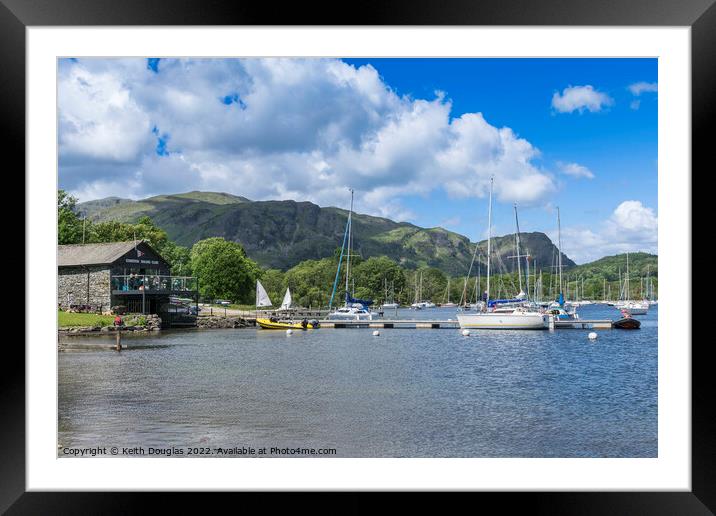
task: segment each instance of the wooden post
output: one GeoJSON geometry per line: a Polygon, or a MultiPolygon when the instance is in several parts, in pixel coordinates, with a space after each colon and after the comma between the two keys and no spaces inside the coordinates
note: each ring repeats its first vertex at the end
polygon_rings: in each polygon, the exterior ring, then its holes
{"type": "Polygon", "coordinates": [[[122,350],[121,337],[121,330],[118,328],[116,332],[116,344],[115,348],[117,351],[121,351],[122,350]]]}

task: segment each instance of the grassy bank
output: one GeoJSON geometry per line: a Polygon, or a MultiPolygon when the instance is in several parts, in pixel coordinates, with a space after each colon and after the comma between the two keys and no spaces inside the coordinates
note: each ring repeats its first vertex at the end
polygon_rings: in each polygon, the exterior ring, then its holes
{"type": "MultiPolygon", "coordinates": [[[[206,304],[201,307],[203,311],[208,312],[210,308],[213,308],[215,312],[223,310],[225,308],[230,310],[251,311],[255,311],[257,306],[253,305],[233,304],[233,303],[229,305],[211,304],[206,304]]],[[[203,313],[202,315],[207,315],[207,313],[203,313]]]]}
{"type": "Polygon", "coordinates": [[[59,327],[102,326],[111,326],[113,323],[114,317],[97,314],[87,313],[73,313],[61,311],[58,311],[58,319],[59,327]]]}

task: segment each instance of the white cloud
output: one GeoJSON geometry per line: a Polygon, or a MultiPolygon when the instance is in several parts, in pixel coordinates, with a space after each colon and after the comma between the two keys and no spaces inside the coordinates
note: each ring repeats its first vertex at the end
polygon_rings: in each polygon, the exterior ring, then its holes
{"type": "Polygon", "coordinates": [[[611,217],[610,221],[614,226],[615,231],[622,230],[626,230],[632,232],[643,232],[654,235],[658,227],[658,223],[657,218],[652,209],[644,206],[640,201],[631,200],[622,202],[614,211],[611,217]]]}
{"type": "Polygon", "coordinates": [[[634,96],[639,96],[645,92],[658,92],[658,85],[656,82],[652,83],[642,82],[633,83],[627,87],[634,96]]]}
{"type": "MultiPolygon", "coordinates": [[[[621,203],[616,207],[609,218],[602,223],[600,230],[596,232],[590,229],[579,227],[567,227],[562,229],[563,251],[577,263],[585,263],[599,258],[606,255],[640,251],[654,253],[658,252],[658,219],[652,208],[646,207],[640,201],[630,200],[621,203]]],[[[549,235],[556,242],[556,231],[549,235]]]]}
{"type": "Polygon", "coordinates": [[[322,205],[345,205],[347,187],[356,188],[356,205],[365,212],[401,219],[413,216],[400,202],[401,196],[426,194],[440,187],[453,197],[485,196],[490,175],[495,175],[496,194],[501,200],[527,203],[541,200],[555,188],[553,178],[534,163],[540,151],[509,128],[491,126],[480,113],[468,113],[451,120],[452,104],[443,93],[437,92],[434,98],[422,99],[398,95],[370,65],[356,67],[334,59],[162,59],[157,73],[147,67],[144,59],[83,59],[78,61],[62,60],[59,73],[60,149],[60,185],[84,200],[111,195],[135,198],[194,189],[226,191],[255,199],[307,199],[322,205]],[[159,156],[156,151],[161,136],[167,154],[159,156]]]}
{"type": "Polygon", "coordinates": [[[62,78],[62,87],[58,90],[59,120],[59,139],[60,159],[65,163],[71,163],[82,160],[125,163],[136,162],[142,153],[150,149],[148,145],[151,132],[149,116],[133,98],[130,91],[117,76],[107,73],[92,73],[80,67],[72,67],[62,78]]]}
{"type": "Polygon", "coordinates": [[[591,170],[584,166],[576,163],[568,163],[558,162],[557,164],[559,168],[562,173],[576,178],[583,178],[592,179],[595,177],[591,170]]]}
{"type": "Polygon", "coordinates": [[[576,111],[582,112],[585,110],[592,112],[598,112],[604,107],[610,106],[614,103],[613,99],[605,93],[596,90],[589,84],[584,86],[570,86],[564,89],[562,93],[555,92],[552,98],[552,107],[557,111],[563,113],[570,113],[576,111]]]}
{"type": "MultiPolygon", "coordinates": [[[[641,82],[634,83],[628,86],[629,91],[635,96],[638,97],[643,93],[654,93],[658,91],[658,85],[656,82],[652,83],[643,82],[643,81],[641,82]]],[[[633,99],[630,104],[630,108],[633,110],[638,110],[641,104],[641,100],[637,99],[633,99]]]]}

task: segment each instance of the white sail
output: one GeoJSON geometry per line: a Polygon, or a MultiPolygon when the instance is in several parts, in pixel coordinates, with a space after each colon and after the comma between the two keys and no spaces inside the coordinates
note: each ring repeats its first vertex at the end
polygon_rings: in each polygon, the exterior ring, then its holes
{"type": "Polygon", "coordinates": [[[272,306],[272,303],[266,291],[261,283],[257,279],[256,292],[256,306],[259,307],[272,306]]]}
{"type": "Polygon", "coordinates": [[[291,293],[289,288],[287,288],[281,307],[282,311],[284,309],[289,309],[291,305],[292,301],[291,293]]]}

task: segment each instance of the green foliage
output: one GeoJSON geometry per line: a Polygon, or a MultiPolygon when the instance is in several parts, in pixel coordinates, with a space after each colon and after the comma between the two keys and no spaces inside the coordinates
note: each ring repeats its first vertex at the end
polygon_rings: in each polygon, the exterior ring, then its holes
{"type": "Polygon", "coordinates": [[[422,272],[422,298],[437,302],[441,302],[447,286],[447,278],[438,268],[428,267],[420,270],[419,272],[422,272]]]}
{"type": "Polygon", "coordinates": [[[103,222],[91,224],[88,233],[87,243],[95,243],[114,242],[135,240],[144,240],[153,248],[158,252],[163,255],[163,251],[169,240],[166,232],[155,225],[150,218],[145,216],[139,219],[136,224],[131,224],[114,221],[103,222]]]}
{"type": "Polygon", "coordinates": [[[67,193],[63,190],[58,190],[58,245],[82,243],[82,229],[83,221],[79,219],[75,211],[77,199],[67,193]]]}
{"type": "Polygon", "coordinates": [[[329,301],[337,263],[327,257],[321,260],[307,260],[295,266],[285,273],[285,277],[284,284],[291,288],[294,304],[302,306],[326,306],[329,301]]]}
{"type": "Polygon", "coordinates": [[[356,289],[355,293],[357,297],[362,299],[367,298],[371,299],[381,304],[386,302],[386,284],[388,289],[387,296],[390,301],[393,285],[397,298],[398,293],[405,289],[406,285],[406,276],[404,270],[393,260],[385,256],[372,257],[357,264],[353,270],[353,275],[355,279],[356,289]]]}
{"type": "Polygon", "coordinates": [[[226,299],[237,302],[249,303],[254,301],[255,287],[255,282],[261,272],[256,264],[248,258],[241,245],[218,237],[198,241],[191,249],[190,259],[191,269],[200,279],[200,293],[203,297],[213,299],[226,299]]]}
{"type": "Polygon", "coordinates": [[[161,252],[162,257],[170,263],[171,267],[171,274],[178,276],[192,276],[193,274],[191,266],[191,252],[189,248],[177,245],[171,241],[167,241],[161,252]]]}

